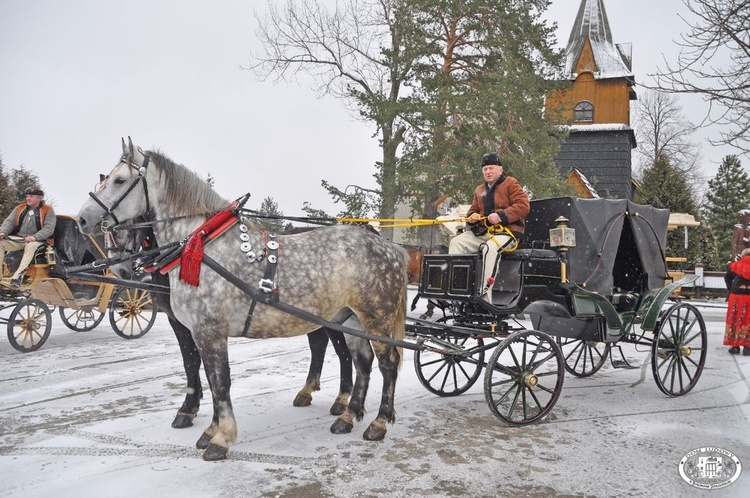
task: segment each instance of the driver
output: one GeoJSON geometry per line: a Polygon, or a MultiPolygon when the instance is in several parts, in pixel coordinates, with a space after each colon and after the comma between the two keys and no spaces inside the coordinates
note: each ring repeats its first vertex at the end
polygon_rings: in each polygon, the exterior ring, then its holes
{"type": "Polygon", "coordinates": [[[0,226],[0,265],[4,259],[6,252],[24,251],[19,267],[11,277],[11,287],[19,288],[27,268],[31,262],[37,249],[46,241],[50,242],[56,225],[56,216],[52,207],[44,203],[44,193],[37,185],[24,190],[25,202],[18,205],[7,217],[0,226]]]}
{"type": "Polygon", "coordinates": [[[467,212],[468,224],[470,229],[455,237],[450,241],[449,254],[473,253],[481,248],[484,255],[484,276],[482,280],[485,284],[487,301],[492,302],[492,286],[495,266],[499,250],[512,242],[512,238],[506,233],[493,234],[493,230],[488,230],[488,226],[501,225],[506,227],[512,232],[520,237],[524,232],[524,219],[530,211],[530,202],[527,194],[516,179],[507,175],[497,153],[488,153],[483,156],[481,165],[484,182],[475,189],[471,206],[467,212]]]}

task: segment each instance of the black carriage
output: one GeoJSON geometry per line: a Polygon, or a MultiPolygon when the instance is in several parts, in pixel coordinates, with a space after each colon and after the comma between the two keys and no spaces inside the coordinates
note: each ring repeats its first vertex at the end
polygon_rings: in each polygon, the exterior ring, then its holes
{"type": "Polygon", "coordinates": [[[690,303],[677,302],[664,306],[678,287],[688,281],[671,282],[664,255],[669,211],[624,200],[557,198],[532,201],[524,239],[515,250],[501,254],[490,304],[482,298],[481,255],[428,255],[424,257],[417,298],[428,298],[429,308],[441,311],[437,319],[424,317],[407,322],[407,334],[428,347],[414,352],[417,377],[428,390],[442,396],[458,395],[469,389],[479,378],[483,368],[485,396],[494,415],[510,424],[523,425],[539,421],[549,413],[560,395],[565,371],[580,378],[594,374],[610,358],[614,367],[630,367],[620,349],[621,342],[649,346],[653,375],[658,388],[670,397],[688,393],[698,381],[705,363],[707,334],[701,313],[690,303]],[[620,351],[620,359],[612,357],[615,350],[620,351]]]}
{"type": "MultiPolygon", "coordinates": [[[[19,288],[11,287],[9,275],[18,267],[22,252],[8,253],[3,264],[4,275],[0,282],[0,300],[6,304],[0,306],[0,323],[7,324],[7,333],[9,341],[14,348],[22,352],[36,351],[45,343],[51,332],[51,316],[55,308],[59,308],[59,315],[67,327],[75,331],[88,331],[98,326],[108,310],[110,325],[119,336],[129,339],[143,337],[155,322],[156,314],[149,291],[124,287],[68,276],[67,268],[90,264],[104,257],[104,241],[102,235],[84,235],[79,231],[75,218],[58,214],[53,246],[41,246],[26,273],[26,277],[19,288]]],[[[109,271],[103,267],[98,270],[99,275],[105,275],[109,271]]]]}

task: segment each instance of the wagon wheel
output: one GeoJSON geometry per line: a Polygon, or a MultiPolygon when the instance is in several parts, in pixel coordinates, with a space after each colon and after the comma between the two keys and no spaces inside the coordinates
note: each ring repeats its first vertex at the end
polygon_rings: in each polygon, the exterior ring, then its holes
{"type": "Polygon", "coordinates": [[[60,317],[65,325],[72,330],[77,331],[88,331],[94,329],[103,321],[105,314],[97,310],[99,309],[92,307],[86,307],[77,309],[67,308],[60,306],[59,311],[60,317]]]}
{"type": "Polygon", "coordinates": [[[707,350],[707,330],[702,316],[695,306],[685,303],[680,303],[669,308],[660,319],[655,332],[655,336],[652,348],[652,370],[655,381],[660,390],[668,396],[680,396],[689,392],[696,384],[704,368],[707,350]]]}
{"type": "Polygon", "coordinates": [[[419,380],[426,389],[434,394],[445,397],[456,396],[465,392],[474,385],[480,376],[484,363],[485,350],[484,341],[481,337],[443,335],[434,339],[448,343],[445,348],[446,354],[433,350],[415,351],[414,358],[415,371],[419,380]],[[447,354],[451,350],[450,345],[456,346],[461,349],[461,354],[447,354]]]}
{"type": "Polygon", "coordinates": [[[12,346],[17,350],[23,352],[30,352],[39,349],[49,337],[52,324],[51,317],[51,313],[45,303],[37,299],[28,298],[19,302],[13,310],[8,320],[8,339],[12,346]]]}
{"type": "Polygon", "coordinates": [[[611,343],[604,343],[596,341],[587,341],[569,338],[557,337],[557,342],[561,349],[565,362],[565,370],[577,377],[587,377],[597,372],[603,365],[609,354],[611,347],[611,343]]]}
{"type": "Polygon", "coordinates": [[[126,339],[140,338],[147,333],[155,322],[157,310],[150,293],[144,290],[121,287],[115,293],[110,304],[109,315],[110,323],[117,335],[126,339]]]}
{"type": "Polygon", "coordinates": [[[532,330],[525,330],[510,334],[494,351],[487,364],[484,381],[485,397],[491,410],[495,416],[512,425],[528,425],[541,420],[552,410],[560,395],[564,378],[564,361],[560,348],[550,336],[543,332],[532,330]]]}

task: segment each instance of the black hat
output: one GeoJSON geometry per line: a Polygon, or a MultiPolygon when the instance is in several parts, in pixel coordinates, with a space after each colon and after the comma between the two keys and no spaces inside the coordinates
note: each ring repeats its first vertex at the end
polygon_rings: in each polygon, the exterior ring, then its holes
{"type": "Polygon", "coordinates": [[[33,195],[44,196],[44,192],[40,188],[35,186],[36,187],[29,187],[24,190],[24,195],[33,195]]]}
{"type": "Polygon", "coordinates": [[[483,156],[482,161],[482,167],[489,165],[493,165],[502,166],[502,164],[497,154],[495,153],[488,153],[483,156]]]}

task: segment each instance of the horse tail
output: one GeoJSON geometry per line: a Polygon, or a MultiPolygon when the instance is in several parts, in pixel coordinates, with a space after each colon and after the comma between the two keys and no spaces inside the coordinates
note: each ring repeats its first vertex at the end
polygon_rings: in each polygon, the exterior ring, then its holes
{"type": "MultiPolygon", "coordinates": [[[[393,338],[399,341],[403,341],[405,337],[406,320],[407,298],[408,274],[407,270],[409,257],[407,251],[402,248],[399,252],[402,262],[402,285],[400,286],[398,304],[394,319],[394,325],[393,338]]],[[[400,369],[403,359],[403,347],[397,347],[399,358],[398,368],[400,369]]]]}

